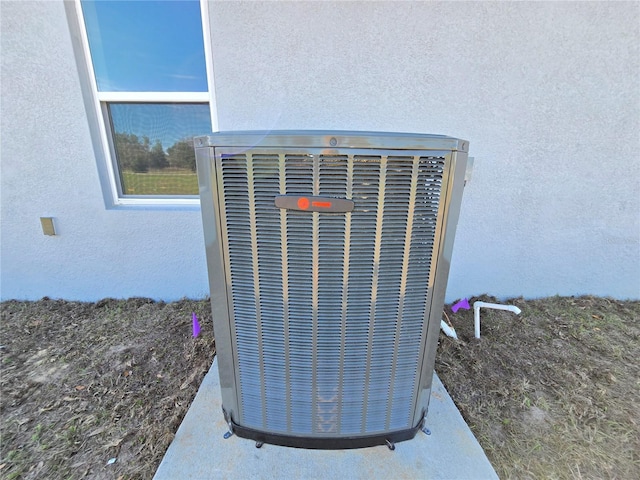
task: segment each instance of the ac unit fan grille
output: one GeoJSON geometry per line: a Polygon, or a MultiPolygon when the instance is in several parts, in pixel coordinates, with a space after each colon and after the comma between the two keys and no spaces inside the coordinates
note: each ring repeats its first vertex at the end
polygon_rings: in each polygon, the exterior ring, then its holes
{"type": "Polygon", "coordinates": [[[218,157],[222,225],[225,232],[226,265],[241,409],[238,423],[246,427],[291,435],[312,436],[366,435],[412,427],[422,339],[425,334],[425,315],[444,166],[445,157],[386,155],[340,155],[248,152],[218,157]],[[274,207],[274,198],[281,194],[312,195],[353,199],[355,206],[354,212],[336,214],[282,210],[274,207]]]}

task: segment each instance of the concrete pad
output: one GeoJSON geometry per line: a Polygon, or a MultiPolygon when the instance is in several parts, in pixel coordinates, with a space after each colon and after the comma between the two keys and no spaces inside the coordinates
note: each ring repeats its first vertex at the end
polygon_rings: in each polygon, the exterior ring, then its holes
{"type": "Polygon", "coordinates": [[[217,360],[213,364],[154,476],[154,480],[193,479],[335,479],[494,479],[498,478],[488,459],[435,373],[427,423],[432,435],[419,432],[413,440],[397,443],[394,452],[383,446],[349,450],[308,450],[264,444],[261,449],[256,449],[254,441],[233,436],[226,440],[222,437],[228,428],[222,416],[217,360]]]}

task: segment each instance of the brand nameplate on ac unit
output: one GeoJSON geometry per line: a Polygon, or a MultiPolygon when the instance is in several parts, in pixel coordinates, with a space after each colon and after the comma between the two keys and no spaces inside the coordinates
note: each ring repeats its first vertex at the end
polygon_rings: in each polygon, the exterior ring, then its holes
{"type": "Polygon", "coordinates": [[[354,211],[354,202],[348,199],[324,197],[318,196],[288,195],[275,196],[275,206],[282,209],[315,212],[342,213],[354,211]]]}

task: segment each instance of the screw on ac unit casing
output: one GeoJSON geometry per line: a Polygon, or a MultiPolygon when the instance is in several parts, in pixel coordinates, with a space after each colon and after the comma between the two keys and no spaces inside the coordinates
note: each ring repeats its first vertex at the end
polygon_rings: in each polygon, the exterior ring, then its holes
{"type": "Polygon", "coordinates": [[[330,142],[329,142],[331,146],[336,146],[337,144],[337,139],[334,137],[330,139],[330,142]]]}

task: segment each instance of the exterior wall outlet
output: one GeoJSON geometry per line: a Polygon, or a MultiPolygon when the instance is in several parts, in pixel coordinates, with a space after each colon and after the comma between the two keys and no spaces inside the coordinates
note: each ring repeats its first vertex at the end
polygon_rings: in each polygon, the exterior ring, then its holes
{"type": "Polygon", "coordinates": [[[56,234],[53,219],[53,217],[40,217],[43,233],[44,235],[55,236],[56,234]]]}

